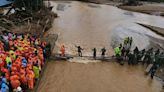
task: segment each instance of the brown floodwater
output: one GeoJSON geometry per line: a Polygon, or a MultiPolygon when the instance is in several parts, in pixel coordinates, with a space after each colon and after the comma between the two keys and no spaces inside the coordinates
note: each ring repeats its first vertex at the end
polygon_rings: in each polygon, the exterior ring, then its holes
{"type": "Polygon", "coordinates": [[[143,66],[132,66],[126,65],[122,66],[117,63],[113,62],[105,62],[93,63],[85,64],[68,62],[56,61],[58,62],[51,61],[53,62],[49,62],[47,67],[42,78],[39,86],[37,92],[163,92],[162,89],[162,85],[156,79],[152,80],[151,80],[149,76],[144,75],[144,70],[143,66]]]}
{"type": "Polygon", "coordinates": [[[75,45],[79,45],[84,48],[84,55],[91,55],[91,49],[96,48],[97,48],[100,52],[101,48],[106,47],[108,51],[107,50],[108,55],[112,55],[113,53],[113,47],[118,45],[119,43],[123,42],[123,39],[128,36],[133,37],[134,41],[132,48],[136,48],[134,47],[137,46],[141,49],[147,48],[153,41],[149,38],[152,37],[155,39],[159,39],[163,41],[162,46],[161,43],[159,42],[154,43],[157,44],[161,45],[161,47],[164,47],[164,38],[151,31],[148,29],[141,26],[135,23],[139,23],[146,24],[159,27],[164,28],[164,18],[162,17],[133,12],[125,11],[113,6],[107,5],[95,4],[89,3],[75,2],[62,2],[58,1],[60,2],[51,2],[51,5],[54,6],[53,11],[57,13],[59,17],[59,18],[55,19],[53,27],[50,32],[51,33],[55,33],[59,35],[59,39],[58,39],[56,48],[54,52],[58,53],[59,49],[57,48],[64,44],[66,48],[66,52],[69,54],[76,54],[76,50],[75,45]]]}
{"type": "MultiPolygon", "coordinates": [[[[53,27],[50,32],[50,34],[58,34],[59,36],[56,46],[53,53],[59,53],[59,47],[64,44],[66,48],[66,54],[77,55],[75,45],[79,45],[84,48],[83,54],[86,56],[91,56],[92,54],[91,49],[95,47],[98,51],[98,55],[100,55],[100,51],[103,47],[107,48],[107,55],[113,55],[113,46],[116,46],[123,41],[124,37],[129,36],[133,36],[134,42],[132,48],[137,46],[141,49],[148,47],[154,42],[164,48],[164,38],[145,28],[135,23],[141,23],[159,27],[164,28],[164,18],[162,17],[149,15],[145,14],[126,11],[117,8],[117,7],[106,5],[77,2],[76,1],[68,2],[57,2],[53,1],[50,5],[54,6],[53,11],[57,13],[59,17],[54,21],[53,27]]],[[[56,61],[49,62],[42,78],[39,86],[37,92],[163,92],[162,85],[159,81],[155,79],[151,80],[150,77],[144,74],[145,67],[141,65],[135,66],[130,66],[126,65],[122,66],[117,63],[113,62],[103,62],[96,60],[88,60],[84,58],[77,58],[64,62],[60,61],[56,61]]]]}

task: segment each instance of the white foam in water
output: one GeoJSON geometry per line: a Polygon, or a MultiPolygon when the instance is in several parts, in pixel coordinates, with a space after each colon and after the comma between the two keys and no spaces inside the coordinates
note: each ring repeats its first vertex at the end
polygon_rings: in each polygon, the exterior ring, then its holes
{"type": "Polygon", "coordinates": [[[87,64],[91,62],[93,63],[102,62],[99,60],[90,60],[84,57],[77,57],[75,58],[67,60],[70,62],[82,63],[87,64]]]}

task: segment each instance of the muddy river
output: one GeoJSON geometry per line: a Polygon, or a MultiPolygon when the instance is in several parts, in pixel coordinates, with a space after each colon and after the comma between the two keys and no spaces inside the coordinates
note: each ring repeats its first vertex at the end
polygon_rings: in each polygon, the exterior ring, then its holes
{"type": "MultiPolygon", "coordinates": [[[[59,17],[54,21],[53,28],[50,30],[50,34],[58,34],[59,36],[57,43],[57,45],[54,50],[54,53],[59,53],[59,48],[61,45],[65,45],[67,54],[76,55],[76,50],[75,46],[80,45],[84,50],[83,52],[84,56],[92,56],[92,48],[97,48],[98,54],[104,46],[107,50],[107,55],[113,55],[113,47],[116,46],[123,41],[124,37],[128,36],[133,37],[134,41],[132,49],[136,46],[138,46],[140,50],[144,48],[150,47],[154,44],[164,48],[164,38],[151,31],[148,29],[141,26],[135,23],[146,24],[159,27],[164,28],[164,18],[162,17],[133,12],[125,11],[113,6],[105,5],[101,5],[89,3],[75,2],[77,1],[67,2],[57,2],[51,2],[51,5],[54,6],[53,11],[57,13],[59,17]]],[[[145,67],[141,66],[130,66],[126,65],[122,66],[114,62],[101,62],[99,61],[82,59],[78,58],[64,62],[59,61],[55,62],[53,61],[48,63],[47,69],[46,69],[37,91],[40,92],[163,92],[161,83],[155,79],[151,80],[149,77],[144,75],[145,67]],[[87,61],[93,63],[80,64],[87,61]],[[76,62],[74,63],[68,61],[70,61],[76,62]]]]}

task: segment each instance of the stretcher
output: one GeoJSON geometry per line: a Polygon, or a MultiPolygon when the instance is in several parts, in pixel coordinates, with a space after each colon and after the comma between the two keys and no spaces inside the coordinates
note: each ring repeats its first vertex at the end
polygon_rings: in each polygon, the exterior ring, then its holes
{"type": "Polygon", "coordinates": [[[150,70],[153,66],[153,64],[149,64],[145,71],[146,74],[148,74],[150,70]]]}

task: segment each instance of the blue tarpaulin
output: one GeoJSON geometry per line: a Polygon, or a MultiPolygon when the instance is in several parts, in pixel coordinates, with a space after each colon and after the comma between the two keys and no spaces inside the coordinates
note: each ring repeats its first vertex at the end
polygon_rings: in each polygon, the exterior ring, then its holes
{"type": "Polygon", "coordinates": [[[13,4],[11,3],[15,0],[0,0],[0,7],[9,6],[7,5],[13,4]]]}

